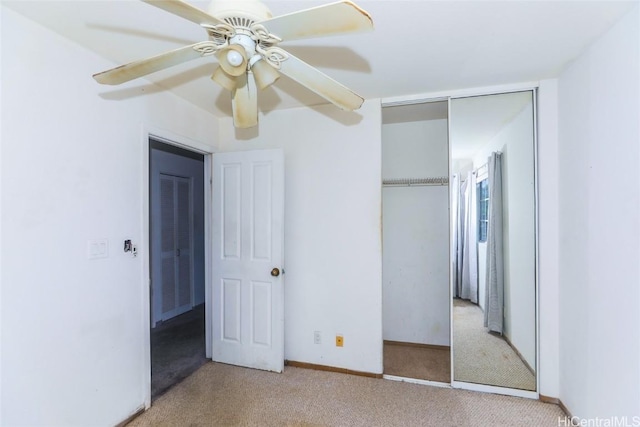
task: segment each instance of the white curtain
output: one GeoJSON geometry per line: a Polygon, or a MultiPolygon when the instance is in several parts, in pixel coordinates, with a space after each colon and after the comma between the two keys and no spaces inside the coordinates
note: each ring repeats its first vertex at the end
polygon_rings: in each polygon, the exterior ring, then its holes
{"type": "Polygon", "coordinates": [[[451,259],[453,266],[452,271],[453,295],[458,298],[459,294],[459,289],[461,285],[461,277],[462,273],[461,268],[462,256],[461,247],[462,249],[460,227],[461,229],[460,212],[460,178],[459,174],[454,174],[452,178],[450,187],[451,195],[452,229],[451,259]]]}
{"type": "Polygon", "coordinates": [[[457,227],[454,227],[454,245],[456,249],[454,272],[455,296],[460,298],[469,300],[474,303],[478,304],[478,264],[477,241],[477,210],[476,187],[476,177],[474,172],[469,172],[464,183],[460,184],[457,200],[457,210],[453,212],[457,227]]]}
{"type": "Polygon", "coordinates": [[[464,200],[465,198],[464,224],[462,276],[461,297],[477,304],[478,300],[478,265],[477,242],[477,209],[476,186],[476,177],[475,172],[469,172],[465,183],[464,200]]]}
{"type": "Polygon", "coordinates": [[[502,154],[494,151],[489,158],[488,167],[489,206],[488,213],[487,248],[486,289],[485,301],[484,324],[491,332],[503,333],[504,274],[503,267],[503,212],[502,189],[502,154]]]}

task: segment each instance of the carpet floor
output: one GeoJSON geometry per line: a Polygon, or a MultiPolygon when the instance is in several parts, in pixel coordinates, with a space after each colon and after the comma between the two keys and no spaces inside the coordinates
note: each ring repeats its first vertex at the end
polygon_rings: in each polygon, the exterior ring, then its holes
{"type": "Polygon", "coordinates": [[[155,401],[150,409],[133,420],[128,426],[388,426],[480,426],[557,426],[559,418],[565,415],[557,405],[549,404],[535,400],[446,388],[435,387],[329,372],[288,367],[280,374],[209,362],[155,401]]]}
{"type": "Polygon", "coordinates": [[[205,338],[204,303],[189,311],[164,322],[159,326],[151,330],[151,390],[152,400],[166,392],[170,387],[186,378],[207,362],[205,355],[205,338]]]}
{"type": "Polygon", "coordinates": [[[390,344],[385,342],[383,348],[384,374],[410,378],[449,383],[451,382],[450,371],[451,362],[449,349],[445,349],[413,346],[396,343],[390,344]]]}
{"type": "Polygon", "coordinates": [[[484,319],[482,310],[476,305],[467,301],[454,299],[454,330],[453,337],[454,359],[454,378],[458,381],[499,386],[527,390],[535,390],[536,386],[535,377],[515,351],[501,336],[489,333],[483,326],[484,319]]]}

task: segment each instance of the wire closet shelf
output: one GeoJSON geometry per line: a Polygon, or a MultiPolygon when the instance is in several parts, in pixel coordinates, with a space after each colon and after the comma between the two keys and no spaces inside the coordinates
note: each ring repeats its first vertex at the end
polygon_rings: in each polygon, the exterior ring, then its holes
{"type": "Polygon", "coordinates": [[[382,183],[383,187],[399,187],[422,186],[444,186],[448,185],[449,181],[448,177],[441,176],[443,177],[412,178],[388,179],[383,180],[382,183]]]}

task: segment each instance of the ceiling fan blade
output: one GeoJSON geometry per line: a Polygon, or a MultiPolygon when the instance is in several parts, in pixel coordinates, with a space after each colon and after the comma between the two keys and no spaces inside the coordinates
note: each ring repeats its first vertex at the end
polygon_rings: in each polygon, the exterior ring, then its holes
{"type": "Polygon", "coordinates": [[[288,54],[288,58],[281,62],[279,71],[283,74],[287,76],[344,110],[352,111],[358,109],[364,101],[364,99],[346,87],[293,55],[288,54]]]}
{"type": "Polygon", "coordinates": [[[188,20],[200,25],[204,24],[213,25],[217,25],[224,22],[195,7],[181,0],[141,0],[144,2],[152,5],[188,20]]]}
{"type": "Polygon", "coordinates": [[[232,93],[232,102],[234,125],[238,128],[249,128],[258,125],[258,108],[257,89],[252,73],[245,73],[237,78],[237,87],[232,93]]]}
{"type": "Polygon", "coordinates": [[[200,42],[187,46],[146,59],[119,66],[115,68],[92,75],[98,83],[112,85],[117,85],[151,73],[203,56],[203,52],[195,48],[209,42],[200,42]]]}
{"type": "Polygon", "coordinates": [[[280,16],[259,22],[271,33],[285,41],[315,37],[366,31],[374,29],[371,16],[351,1],[341,1],[280,16]]]}

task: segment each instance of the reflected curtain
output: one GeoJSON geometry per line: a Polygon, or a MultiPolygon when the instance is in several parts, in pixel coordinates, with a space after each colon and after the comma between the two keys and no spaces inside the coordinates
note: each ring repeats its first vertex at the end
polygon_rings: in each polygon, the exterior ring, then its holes
{"type": "Polygon", "coordinates": [[[476,188],[476,177],[474,172],[468,172],[465,181],[459,187],[457,202],[457,209],[454,215],[457,226],[454,229],[454,242],[456,249],[454,277],[456,288],[455,297],[469,300],[474,303],[478,304],[478,264],[477,241],[477,211],[476,188]]]}
{"type": "Polygon", "coordinates": [[[487,236],[487,257],[484,325],[492,332],[503,333],[504,280],[503,259],[503,210],[502,187],[502,154],[498,152],[493,152],[490,157],[488,163],[488,175],[489,199],[487,236]]]}
{"type": "Polygon", "coordinates": [[[459,294],[459,289],[461,285],[460,279],[462,274],[461,267],[462,253],[460,249],[462,247],[461,243],[460,222],[460,174],[453,174],[450,187],[451,194],[450,195],[451,201],[452,223],[451,258],[453,266],[452,271],[453,295],[458,298],[459,294]]]}
{"type": "Polygon", "coordinates": [[[476,188],[476,177],[475,172],[469,172],[465,181],[464,198],[464,207],[463,228],[464,232],[463,237],[463,244],[462,248],[463,254],[461,285],[461,292],[460,297],[477,304],[478,300],[478,264],[477,241],[477,211],[476,188]]]}

